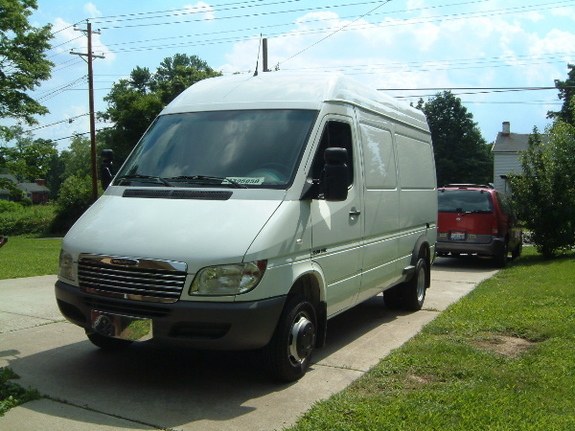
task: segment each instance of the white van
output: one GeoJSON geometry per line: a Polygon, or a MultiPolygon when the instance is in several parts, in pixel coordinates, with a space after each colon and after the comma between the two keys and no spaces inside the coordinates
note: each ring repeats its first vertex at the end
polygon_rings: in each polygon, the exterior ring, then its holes
{"type": "Polygon", "coordinates": [[[90,341],[103,349],[115,349],[149,337],[200,349],[261,349],[272,376],[285,381],[297,380],[307,371],[314,348],[324,344],[328,319],[383,291],[386,305],[411,310],[421,309],[430,280],[430,267],[435,254],[437,205],[436,177],[430,133],[423,114],[343,76],[301,76],[274,72],[252,77],[240,76],[206,79],[190,87],[165,108],[148,129],[101,198],[76,223],[63,240],[56,294],[61,313],[70,321],[84,328],[90,341]]]}

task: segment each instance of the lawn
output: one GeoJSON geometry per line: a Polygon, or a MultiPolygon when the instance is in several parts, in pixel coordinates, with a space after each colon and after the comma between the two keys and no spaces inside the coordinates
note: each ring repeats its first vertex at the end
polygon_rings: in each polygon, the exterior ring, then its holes
{"type": "Polygon", "coordinates": [[[58,270],[58,262],[61,239],[57,238],[42,238],[22,236],[9,237],[8,241],[4,246],[0,248],[0,279],[4,279],[26,277],[53,274],[57,274],[58,270]]]}
{"type": "Polygon", "coordinates": [[[347,389],[325,401],[318,402],[290,431],[316,430],[530,430],[575,430],[575,261],[574,256],[544,262],[531,248],[526,248],[525,256],[476,288],[473,292],[443,313],[412,340],[386,358],[347,389]]]}

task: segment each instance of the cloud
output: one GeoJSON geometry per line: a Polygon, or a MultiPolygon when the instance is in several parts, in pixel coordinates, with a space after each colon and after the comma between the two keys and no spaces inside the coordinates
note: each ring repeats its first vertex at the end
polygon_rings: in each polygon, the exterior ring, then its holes
{"type": "Polygon", "coordinates": [[[92,2],[90,2],[84,5],[84,11],[92,18],[102,16],[102,14],[92,2]]]}
{"type": "Polygon", "coordinates": [[[186,12],[184,13],[189,14],[204,13],[204,20],[214,20],[215,16],[213,7],[203,1],[199,1],[194,5],[188,5],[184,6],[186,12]]]}

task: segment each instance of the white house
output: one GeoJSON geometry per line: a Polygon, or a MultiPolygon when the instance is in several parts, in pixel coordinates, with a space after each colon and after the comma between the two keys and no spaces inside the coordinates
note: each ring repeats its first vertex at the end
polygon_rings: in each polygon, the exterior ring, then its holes
{"type": "MultiPolygon", "coordinates": [[[[519,156],[521,152],[528,149],[528,145],[530,133],[512,133],[509,121],[502,122],[502,129],[498,134],[492,149],[494,160],[494,176],[493,183],[496,189],[503,193],[511,194],[510,186],[507,180],[508,175],[514,173],[521,173],[522,169],[519,156]]],[[[542,135],[542,140],[546,137],[542,135]]]]}

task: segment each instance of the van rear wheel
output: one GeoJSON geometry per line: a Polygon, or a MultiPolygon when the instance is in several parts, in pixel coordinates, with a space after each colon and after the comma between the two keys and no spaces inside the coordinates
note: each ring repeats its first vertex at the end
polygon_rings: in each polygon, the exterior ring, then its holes
{"type": "Polygon", "coordinates": [[[312,304],[303,297],[298,295],[288,299],[280,320],[271,341],[264,349],[264,356],[269,372],[275,379],[286,382],[296,381],[305,374],[311,363],[312,352],[315,346],[317,334],[317,319],[315,309],[312,304]]]}
{"type": "Polygon", "coordinates": [[[412,311],[420,310],[423,306],[426,294],[426,289],[429,284],[428,279],[428,263],[424,258],[419,257],[415,269],[415,273],[412,278],[408,281],[392,288],[384,292],[384,302],[390,309],[400,309],[412,311]]]}

